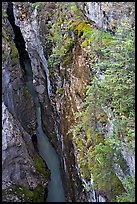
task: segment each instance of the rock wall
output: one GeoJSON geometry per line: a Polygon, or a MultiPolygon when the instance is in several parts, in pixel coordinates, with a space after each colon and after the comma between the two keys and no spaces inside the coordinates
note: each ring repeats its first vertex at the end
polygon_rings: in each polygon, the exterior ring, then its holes
{"type": "Polygon", "coordinates": [[[20,64],[19,58],[19,54],[14,42],[15,35],[11,26],[9,22],[7,13],[8,3],[3,3],[2,6],[2,201],[7,202],[18,202],[42,200],[44,197],[44,185],[46,188],[48,175],[46,172],[46,167],[42,160],[39,156],[34,148],[32,141],[32,137],[35,133],[36,125],[36,115],[34,103],[32,98],[26,87],[24,75],[24,71],[20,64]],[[44,170],[45,174],[39,169],[39,165],[43,165],[44,170]]]}
{"type": "Polygon", "coordinates": [[[56,136],[54,128],[54,126],[53,111],[50,103],[49,94],[51,87],[50,82],[48,76],[47,61],[44,55],[43,48],[40,39],[39,32],[39,27],[37,14],[37,10],[32,9],[31,4],[27,2],[25,3],[14,3],[14,8],[15,24],[20,27],[21,32],[23,36],[25,43],[26,49],[29,55],[30,61],[31,59],[31,64],[33,75],[33,83],[36,91],[38,95],[41,106],[42,111],[43,123],[46,128],[45,127],[45,132],[48,136],[54,140],[54,144],[56,144],[56,136]]]}
{"type": "MultiPolygon", "coordinates": [[[[2,78],[2,89],[3,99],[5,104],[8,108],[11,113],[15,115],[15,116],[21,123],[25,130],[29,132],[31,134],[33,134],[36,127],[36,114],[34,108],[34,103],[31,96],[28,92],[26,87],[25,80],[23,74],[23,70],[21,66],[20,65],[19,58],[19,54],[14,42],[14,36],[13,31],[7,18],[6,16],[3,20],[3,29],[2,33],[3,37],[3,45],[2,47],[3,51],[2,78]]],[[[6,9],[2,12],[4,13],[5,12],[6,14],[6,9]]]]}
{"type": "Polygon", "coordinates": [[[98,27],[110,32],[111,33],[115,32],[116,27],[118,26],[121,19],[124,18],[129,17],[132,24],[133,22],[134,24],[135,12],[135,2],[95,2],[77,2],[78,5],[85,15],[86,16],[98,26],[98,27]]]}
{"type": "MultiPolygon", "coordinates": [[[[104,195],[97,197],[95,196],[95,192],[89,191],[88,195],[82,194],[82,187],[81,185],[84,181],[80,172],[77,165],[77,150],[73,144],[73,137],[68,131],[75,121],[75,112],[79,110],[84,97],[84,89],[88,83],[89,77],[91,73],[89,69],[90,60],[87,55],[82,45],[81,39],[76,37],[75,28],[71,34],[74,45],[71,51],[71,59],[66,62],[68,63],[56,62],[54,61],[52,65],[52,70],[51,77],[53,96],[51,99],[51,104],[53,105],[54,113],[57,112],[59,122],[60,126],[60,133],[59,137],[62,143],[62,151],[59,153],[62,157],[62,162],[65,173],[64,177],[68,194],[68,201],[84,201],[84,199],[95,202],[99,201],[104,202],[106,201],[104,195]],[[74,171],[74,167],[76,168],[74,171]]],[[[53,42],[53,46],[46,40],[50,36],[48,35],[50,26],[53,25],[52,29],[53,28],[55,35],[52,32],[52,37],[59,38],[58,34],[60,33],[56,33],[56,29],[61,33],[60,38],[68,32],[71,32],[65,24],[69,25],[69,19],[71,23],[76,22],[76,25],[81,22],[81,28],[79,25],[78,32],[78,36],[82,35],[82,30],[84,26],[84,20],[90,22],[90,25],[92,25],[99,29],[102,29],[112,34],[115,34],[115,30],[119,23],[122,18],[130,17],[131,23],[134,23],[134,2],[128,2],[125,4],[122,2],[84,2],[77,2],[77,4],[80,8],[82,12],[81,14],[81,19],[74,17],[70,5],[70,7],[64,9],[62,3],[62,7],[49,2],[44,4],[44,8],[42,11],[41,10],[42,16],[39,20],[41,37],[41,41],[43,44],[44,52],[48,59],[52,53],[52,49],[58,49],[59,43],[57,48],[53,42]],[[60,26],[60,30],[56,27],[59,25],[60,26]],[[63,8],[66,12],[64,13],[63,8]],[[66,20],[67,18],[68,15],[68,21],[66,20]],[[83,17],[82,13],[85,15],[83,17]],[[45,8],[46,12],[44,13],[45,8]]],[[[89,181],[89,187],[92,185],[89,181]]],[[[59,41],[63,44],[64,42],[59,41]]],[[[90,52],[90,46],[89,49],[90,52]]]]}
{"type": "MultiPolygon", "coordinates": [[[[54,140],[51,139],[61,157],[63,172],[64,187],[67,193],[67,198],[69,202],[82,201],[86,201],[86,193],[82,191],[82,183],[79,177],[76,167],[77,166],[76,161],[76,157],[75,153],[71,134],[67,134],[72,124],[74,123],[75,119],[74,113],[79,110],[82,101],[84,97],[83,93],[89,79],[89,67],[87,59],[87,55],[81,47],[77,39],[75,39],[75,44],[71,54],[71,61],[67,63],[58,66],[55,60],[53,65],[49,69],[51,74],[51,70],[54,70],[52,76],[50,73],[50,78],[52,86],[51,103],[52,107],[53,107],[55,126],[56,133],[58,137],[57,138],[56,144],[54,144],[54,140]]],[[[53,45],[48,40],[49,29],[48,22],[50,21],[54,23],[56,22],[56,18],[57,6],[55,2],[48,2],[43,5],[43,10],[39,13],[40,37],[43,46],[45,55],[48,59],[52,51],[53,45]]],[[[47,125],[43,123],[45,130],[47,125]]],[[[45,117],[42,118],[45,120],[45,117]]]]}
{"type": "Polygon", "coordinates": [[[75,121],[75,112],[79,110],[84,94],[83,96],[84,89],[88,81],[89,77],[89,70],[88,63],[86,60],[86,55],[82,49],[81,48],[78,42],[77,42],[74,47],[72,56],[73,56],[72,62],[63,68],[67,71],[66,72],[63,85],[64,91],[64,93],[62,97],[60,107],[61,135],[63,139],[63,156],[64,164],[66,167],[66,172],[67,172],[70,179],[69,178],[68,184],[68,188],[71,189],[70,194],[70,199],[73,198],[78,201],[81,201],[81,196],[83,196],[79,194],[82,189],[81,188],[81,183],[79,180],[78,173],[76,169],[73,167],[76,167],[76,154],[74,150],[73,142],[71,133],[67,135],[68,131],[75,121]]]}
{"type": "MultiPolygon", "coordinates": [[[[124,16],[130,16],[134,18],[134,2],[127,2],[127,5],[122,2],[77,2],[77,4],[81,10],[80,16],[74,16],[72,11],[76,10],[75,5],[65,7],[65,3],[47,2],[41,3],[41,6],[35,5],[34,8],[30,2],[13,2],[13,8],[15,20],[15,23],[20,29],[25,42],[25,47],[29,55],[31,63],[33,75],[33,83],[39,98],[41,106],[42,114],[43,129],[49,138],[61,158],[61,166],[63,170],[62,174],[68,202],[82,202],[84,201],[95,202],[99,201],[104,203],[105,199],[101,197],[96,198],[95,192],[91,194],[83,190],[83,181],[82,176],[77,164],[77,151],[73,142],[73,135],[67,132],[75,121],[75,112],[80,110],[82,102],[84,98],[84,90],[89,81],[90,71],[90,63],[88,57],[89,57],[82,45],[82,39],[79,38],[83,33],[84,22],[88,20],[94,26],[105,30],[113,34],[120,19],[124,16]],[[53,38],[59,40],[60,36],[53,32],[50,37],[51,27],[56,30],[57,22],[60,26],[61,37],[64,41],[59,43],[65,44],[65,39],[61,36],[70,35],[71,37],[72,45],[69,51],[67,49],[63,59],[60,53],[54,52],[56,47],[53,38]],[[48,68],[48,61],[53,53],[58,56],[48,68]],[[70,29],[70,25],[74,23],[75,25],[75,29],[70,29]],[[66,55],[69,53],[69,57],[66,55]]],[[[27,116],[30,120],[28,112],[27,111],[27,116]]],[[[12,104],[11,100],[8,104],[12,104]]]]}
{"type": "MultiPolygon", "coordinates": [[[[26,49],[30,57],[33,74],[33,83],[38,95],[41,104],[43,124],[43,128],[45,132],[61,157],[62,162],[62,166],[66,172],[61,171],[64,178],[64,185],[67,195],[69,201],[74,201],[79,200],[79,194],[82,190],[81,188],[82,186],[76,171],[75,167],[75,159],[73,146],[71,136],[70,140],[66,134],[68,130],[74,119],[72,116],[73,112],[77,110],[77,104],[80,105],[80,101],[83,94],[82,93],[86,84],[88,80],[88,69],[85,65],[85,61],[84,60],[86,56],[83,57],[84,54],[81,51],[79,45],[76,45],[74,53],[73,67],[70,63],[67,68],[62,67],[62,71],[60,75],[56,75],[56,79],[59,83],[63,83],[63,85],[65,92],[64,96],[61,102],[56,95],[52,92],[50,96],[50,87],[53,86],[58,88],[54,83],[50,84],[49,78],[49,74],[46,65],[47,67],[46,55],[43,54],[51,51],[47,50],[47,44],[42,44],[42,38],[46,41],[45,37],[47,29],[42,20],[47,15],[43,13],[45,12],[39,14],[36,9],[32,9],[31,4],[27,2],[25,3],[15,3],[14,1],[13,7],[15,19],[15,24],[20,27],[25,43],[26,49]],[[64,69],[67,70],[64,76],[64,69]],[[80,54],[78,56],[76,52],[80,54]],[[77,98],[75,95],[77,92],[77,98]],[[81,57],[83,58],[81,62],[81,57]],[[83,72],[81,76],[81,71],[83,72]],[[44,32],[41,31],[44,30],[44,32]]],[[[48,3],[44,6],[50,6],[51,10],[54,11],[55,3],[48,3]]]]}

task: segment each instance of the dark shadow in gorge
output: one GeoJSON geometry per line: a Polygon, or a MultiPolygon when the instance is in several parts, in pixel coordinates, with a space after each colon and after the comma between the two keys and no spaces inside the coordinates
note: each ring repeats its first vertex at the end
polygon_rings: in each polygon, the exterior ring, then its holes
{"type": "MultiPolygon", "coordinates": [[[[11,25],[14,32],[15,38],[14,37],[14,42],[16,46],[17,50],[18,48],[19,56],[20,64],[23,69],[25,73],[24,75],[26,75],[25,67],[23,62],[24,60],[28,60],[30,64],[31,64],[28,53],[27,52],[25,49],[25,42],[23,38],[22,34],[19,27],[15,25],[15,21],[13,11],[13,4],[10,2],[8,2],[7,12],[8,18],[9,21],[11,25]]],[[[32,73],[32,70],[29,71],[32,73]]]]}

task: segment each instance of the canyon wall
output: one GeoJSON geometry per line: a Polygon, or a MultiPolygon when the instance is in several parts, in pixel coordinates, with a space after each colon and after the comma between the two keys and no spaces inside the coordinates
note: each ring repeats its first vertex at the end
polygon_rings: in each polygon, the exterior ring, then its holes
{"type": "MultiPolygon", "coordinates": [[[[78,164],[78,150],[73,139],[73,134],[68,132],[76,121],[75,113],[81,109],[84,100],[86,87],[89,83],[89,80],[92,75],[91,66],[92,68],[92,58],[90,54],[91,50],[90,44],[85,50],[85,44],[89,44],[82,37],[85,28],[89,31],[92,29],[104,30],[114,35],[120,20],[123,16],[131,16],[131,22],[133,22],[134,16],[134,2],[127,2],[125,5],[124,2],[79,2],[70,4],[70,2],[35,2],[34,4],[30,2],[13,2],[13,13],[15,20],[15,25],[20,29],[31,64],[33,76],[33,84],[38,96],[41,107],[42,117],[43,129],[60,157],[61,161],[63,183],[68,202],[81,202],[85,201],[92,202],[106,202],[106,195],[100,193],[98,196],[96,191],[84,189],[83,185],[91,186],[90,180],[88,184],[85,180],[78,164]]],[[[3,17],[3,79],[3,114],[6,114],[4,122],[4,129],[9,117],[11,125],[18,127],[18,135],[17,139],[20,141],[17,148],[17,152],[22,149],[25,162],[29,160],[29,164],[32,164],[35,174],[28,173],[24,184],[18,182],[18,184],[28,187],[35,187],[43,182],[47,186],[47,178],[39,175],[35,167],[35,161],[31,158],[35,151],[31,139],[32,135],[35,133],[36,125],[36,116],[33,99],[27,90],[24,81],[24,76],[23,71],[20,66],[18,52],[13,41],[14,35],[11,27],[8,21],[7,17],[3,17]],[[32,184],[26,184],[31,176],[32,184]],[[8,26],[10,34],[8,35],[6,28],[8,26]],[[12,59],[8,58],[10,54],[12,59]],[[27,146],[28,141],[30,146],[27,146]]],[[[12,139],[11,141],[16,144],[16,138],[13,137],[14,134],[8,133],[12,139]]],[[[3,177],[9,179],[7,176],[10,174],[6,172],[3,177]]],[[[4,144],[7,137],[4,132],[3,136],[4,140],[4,144]]],[[[23,174],[24,170],[18,163],[17,168],[21,168],[23,174]]],[[[3,6],[6,11],[7,2],[3,6]]],[[[7,148],[3,144],[4,152],[7,148]]],[[[30,171],[27,165],[27,172],[31,172],[30,171]]],[[[14,161],[13,156],[10,160],[14,161]]],[[[88,175],[89,172],[83,172],[88,175]]],[[[7,166],[3,168],[7,170],[7,166]]],[[[12,179],[16,184],[16,180],[12,179]]],[[[17,169],[14,166],[13,170],[17,169]]],[[[4,154],[4,161],[6,160],[4,154]]]]}
{"type": "Polygon", "coordinates": [[[37,198],[39,201],[43,199],[44,190],[43,186],[47,186],[48,173],[46,171],[47,168],[35,149],[32,140],[33,135],[35,135],[36,123],[36,115],[34,102],[32,97],[28,91],[26,87],[24,76],[24,71],[20,64],[18,51],[14,42],[15,35],[7,17],[7,12],[8,4],[3,2],[2,13],[2,68],[2,190],[2,200],[6,202],[13,202],[36,201],[37,198]],[[39,165],[42,165],[43,173],[39,167],[39,165]]]}

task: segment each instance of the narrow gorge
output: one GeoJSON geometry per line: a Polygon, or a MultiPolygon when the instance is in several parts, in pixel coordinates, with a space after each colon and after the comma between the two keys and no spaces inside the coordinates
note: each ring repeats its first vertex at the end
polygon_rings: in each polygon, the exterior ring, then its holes
{"type": "Polygon", "coordinates": [[[134,99],[135,61],[134,52],[135,6],[134,2],[28,2],[2,2],[2,202],[134,202],[135,196],[135,180],[134,121],[135,106],[134,99]]]}

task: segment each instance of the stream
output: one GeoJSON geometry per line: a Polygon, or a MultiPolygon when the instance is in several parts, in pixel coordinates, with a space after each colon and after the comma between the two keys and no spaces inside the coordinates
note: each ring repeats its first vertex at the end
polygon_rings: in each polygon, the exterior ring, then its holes
{"type": "Polygon", "coordinates": [[[60,161],[58,156],[55,150],[49,141],[48,137],[46,135],[43,131],[42,127],[41,114],[41,110],[37,95],[34,89],[32,81],[32,75],[31,66],[29,61],[24,61],[25,69],[27,69],[26,84],[27,87],[31,95],[32,95],[36,105],[37,121],[37,127],[36,131],[37,139],[37,146],[40,154],[46,163],[51,172],[51,177],[48,183],[48,196],[46,202],[65,202],[65,195],[62,183],[61,175],[60,170],[60,161]]]}

